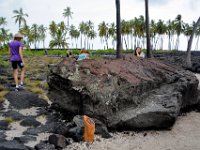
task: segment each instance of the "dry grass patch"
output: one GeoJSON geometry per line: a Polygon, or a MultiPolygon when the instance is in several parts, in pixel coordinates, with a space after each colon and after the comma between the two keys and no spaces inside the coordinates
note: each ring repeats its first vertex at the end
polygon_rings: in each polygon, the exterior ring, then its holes
{"type": "Polygon", "coordinates": [[[36,94],[42,94],[46,92],[40,87],[40,82],[42,81],[35,80],[25,79],[26,86],[25,89],[32,92],[36,94]]]}
{"type": "Polygon", "coordinates": [[[4,91],[5,89],[6,88],[2,85],[0,85],[0,91],[4,91]]]}
{"type": "Polygon", "coordinates": [[[14,122],[13,118],[9,117],[5,117],[7,118],[4,118],[4,121],[9,124],[12,124],[10,123],[14,122]]]}
{"type": "Polygon", "coordinates": [[[48,90],[48,86],[49,88],[47,81],[42,81],[39,83],[39,87],[43,89],[44,90],[48,90]]]}
{"type": "Polygon", "coordinates": [[[0,102],[1,104],[4,100],[5,95],[10,91],[7,91],[5,87],[2,85],[0,85],[0,102]]]}
{"type": "Polygon", "coordinates": [[[47,72],[48,68],[48,65],[51,64],[56,64],[61,61],[61,58],[54,57],[42,56],[37,56],[39,57],[34,57],[26,58],[26,68],[27,72],[28,72],[33,75],[35,74],[47,72]]]}
{"type": "Polygon", "coordinates": [[[49,99],[46,94],[41,94],[43,95],[39,95],[39,99],[40,98],[46,101],[49,101],[49,99]]]}
{"type": "Polygon", "coordinates": [[[5,97],[5,95],[10,91],[0,91],[0,103],[2,103],[4,101],[5,97]]]}
{"type": "Polygon", "coordinates": [[[36,80],[31,80],[26,78],[25,81],[27,87],[38,87],[40,85],[40,81],[36,80]]]}
{"type": "MultiPolygon", "coordinates": [[[[29,74],[25,79],[26,88],[25,89],[32,92],[37,94],[42,95],[48,90],[48,85],[46,81],[32,80],[29,78],[40,76],[45,74],[43,73],[47,73],[48,69],[48,65],[51,64],[56,64],[62,60],[62,58],[56,57],[40,56],[36,56],[38,57],[27,57],[26,60],[26,73],[29,74]]],[[[46,99],[45,97],[44,99],[46,99]]]]}
{"type": "Polygon", "coordinates": [[[36,94],[42,94],[46,92],[42,89],[38,87],[26,87],[25,89],[32,92],[36,94]]]}

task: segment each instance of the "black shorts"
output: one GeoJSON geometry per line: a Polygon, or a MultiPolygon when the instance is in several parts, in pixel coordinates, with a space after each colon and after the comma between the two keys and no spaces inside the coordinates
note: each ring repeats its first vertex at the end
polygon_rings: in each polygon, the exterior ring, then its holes
{"type": "Polygon", "coordinates": [[[12,67],[13,69],[17,69],[17,66],[20,66],[18,67],[22,69],[24,67],[22,61],[12,61],[12,67]]]}

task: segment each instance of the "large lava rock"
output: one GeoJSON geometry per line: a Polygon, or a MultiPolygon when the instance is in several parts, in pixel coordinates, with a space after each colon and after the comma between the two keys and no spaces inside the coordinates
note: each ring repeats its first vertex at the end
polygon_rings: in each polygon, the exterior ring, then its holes
{"type": "Polygon", "coordinates": [[[172,126],[180,112],[182,108],[185,108],[198,103],[197,94],[198,79],[192,73],[171,65],[164,64],[158,60],[152,59],[143,59],[130,56],[127,56],[122,59],[111,60],[99,59],[91,59],[78,62],[70,58],[66,58],[57,65],[53,65],[49,66],[48,79],[48,83],[50,88],[48,94],[51,101],[59,104],[62,108],[66,110],[66,113],[79,114],[85,114],[103,121],[109,128],[118,129],[133,129],[140,128],[138,129],[153,128],[167,128],[172,126]]]}

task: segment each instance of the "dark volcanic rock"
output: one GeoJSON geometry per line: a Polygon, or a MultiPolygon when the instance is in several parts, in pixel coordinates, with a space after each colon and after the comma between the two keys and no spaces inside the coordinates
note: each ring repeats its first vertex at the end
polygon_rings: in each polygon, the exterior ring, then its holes
{"type": "Polygon", "coordinates": [[[41,125],[35,128],[29,128],[25,131],[22,133],[25,135],[38,135],[39,133],[50,132],[48,133],[55,132],[55,129],[57,125],[57,123],[53,122],[52,123],[44,124],[46,125],[41,125]]]}
{"type": "Polygon", "coordinates": [[[8,130],[9,129],[8,125],[9,127],[9,124],[3,120],[0,120],[0,130],[8,130]]]}
{"type": "Polygon", "coordinates": [[[13,140],[14,141],[10,141],[0,142],[0,150],[28,150],[28,148],[21,144],[13,140]]]}
{"type": "Polygon", "coordinates": [[[187,52],[185,51],[177,51],[175,52],[166,52],[162,53],[164,52],[159,53],[157,52],[153,53],[153,57],[157,58],[158,59],[163,61],[164,62],[172,64],[180,67],[191,71],[196,73],[200,73],[200,51],[191,51],[191,58],[192,64],[192,68],[187,68],[186,62],[186,58],[187,52]]]}
{"type": "Polygon", "coordinates": [[[70,144],[68,143],[67,142],[67,141],[63,135],[54,134],[49,136],[49,140],[48,140],[50,144],[52,144],[57,148],[63,148],[67,146],[67,144],[70,144]]]}
{"type": "Polygon", "coordinates": [[[192,66],[191,71],[193,72],[200,73],[200,63],[193,63],[192,66]]]}
{"type": "Polygon", "coordinates": [[[35,149],[38,150],[56,150],[55,146],[52,144],[50,144],[45,142],[41,142],[35,146],[35,149]]]}
{"type": "Polygon", "coordinates": [[[24,109],[34,107],[47,107],[48,105],[48,103],[46,101],[39,98],[38,99],[38,95],[24,90],[22,91],[17,91],[19,92],[13,91],[9,92],[6,96],[6,97],[10,103],[11,106],[17,109],[24,109]]]}
{"type": "Polygon", "coordinates": [[[3,113],[3,116],[6,117],[10,117],[14,120],[21,120],[25,118],[26,116],[23,115],[16,111],[10,110],[8,111],[3,113]]]}
{"type": "Polygon", "coordinates": [[[41,123],[37,121],[34,117],[27,117],[27,118],[23,120],[20,124],[20,125],[25,126],[31,126],[36,127],[40,125],[41,125],[41,123]]]}
{"type": "Polygon", "coordinates": [[[99,59],[93,60],[84,60],[80,62],[76,62],[72,59],[64,59],[60,64],[49,67],[48,80],[49,88],[49,96],[50,100],[60,105],[66,112],[70,112],[73,114],[85,114],[93,118],[96,118],[106,124],[108,128],[121,129],[167,128],[172,126],[180,112],[180,110],[198,103],[197,92],[198,81],[194,74],[190,72],[162,62],[155,59],[142,59],[130,56],[125,56],[124,59],[108,60],[99,59]]]}
{"type": "Polygon", "coordinates": [[[4,141],[6,141],[6,136],[3,131],[0,130],[0,143],[4,141]]]}
{"type": "Polygon", "coordinates": [[[95,134],[98,134],[102,136],[102,138],[111,138],[112,137],[108,131],[107,127],[104,125],[106,124],[104,124],[100,121],[96,119],[94,119],[95,125],[95,134]]]}
{"type": "Polygon", "coordinates": [[[19,142],[20,143],[24,143],[22,144],[27,143],[30,141],[35,141],[38,139],[36,137],[27,135],[25,136],[19,137],[15,137],[14,140],[19,142]]]}

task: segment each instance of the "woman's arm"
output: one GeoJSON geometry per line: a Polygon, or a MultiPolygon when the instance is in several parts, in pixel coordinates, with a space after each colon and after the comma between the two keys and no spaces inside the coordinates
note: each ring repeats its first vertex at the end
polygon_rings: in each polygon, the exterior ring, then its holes
{"type": "Polygon", "coordinates": [[[140,57],[140,55],[138,51],[136,51],[137,58],[138,57],[140,57]]]}
{"type": "Polygon", "coordinates": [[[12,55],[10,47],[9,48],[9,58],[11,62],[11,55],[12,55]]]}
{"type": "Polygon", "coordinates": [[[23,48],[21,47],[19,47],[19,54],[23,64],[25,63],[24,60],[22,50],[23,52],[23,48]]]}

